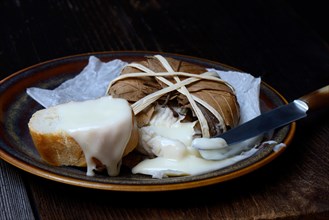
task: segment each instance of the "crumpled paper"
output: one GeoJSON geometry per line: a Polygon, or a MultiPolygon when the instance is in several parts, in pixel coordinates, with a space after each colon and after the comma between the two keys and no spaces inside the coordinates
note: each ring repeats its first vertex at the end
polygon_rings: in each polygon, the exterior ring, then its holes
{"type": "Polygon", "coordinates": [[[82,101],[91,99],[95,99],[105,95],[109,82],[115,78],[120,74],[121,70],[127,63],[117,59],[109,62],[103,62],[94,56],[90,56],[88,64],[77,76],[71,79],[66,81],[59,86],[53,90],[51,90],[33,87],[27,89],[27,94],[44,107],[46,108],[71,101],[82,101]]]}

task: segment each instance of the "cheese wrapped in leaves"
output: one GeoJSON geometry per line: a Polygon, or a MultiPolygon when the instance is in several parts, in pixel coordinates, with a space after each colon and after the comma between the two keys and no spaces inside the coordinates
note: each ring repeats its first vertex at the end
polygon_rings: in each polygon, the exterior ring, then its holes
{"type": "Polygon", "coordinates": [[[177,114],[186,114],[185,120],[199,120],[198,125],[203,137],[208,137],[220,134],[231,128],[235,127],[239,122],[240,115],[239,110],[239,105],[233,88],[226,82],[220,79],[216,73],[211,73],[201,66],[172,58],[157,55],[155,56],[145,57],[145,60],[139,62],[128,64],[122,71],[121,75],[109,85],[107,93],[112,96],[125,99],[138,109],[135,113],[138,125],[140,127],[147,125],[154,112],[154,108],[157,104],[170,106],[177,114]],[[183,85],[176,88],[170,89],[179,84],[183,85]]]}

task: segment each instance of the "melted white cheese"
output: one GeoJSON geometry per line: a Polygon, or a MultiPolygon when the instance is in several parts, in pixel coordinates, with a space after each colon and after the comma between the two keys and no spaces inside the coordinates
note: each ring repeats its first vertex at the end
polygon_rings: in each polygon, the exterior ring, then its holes
{"type": "Polygon", "coordinates": [[[197,138],[193,139],[195,133],[194,128],[195,122],[191,123],[182,123],[180,118],[175,118],[169,108],[162,108],[157,110],[149,125],[140,129],[140,144],[144,151],[148,152],[150,156],[155,156],[154,158],[144,160],[131,169],[134,174],[138,173],[143,174],[150,175],[154,178],[161,178],[169,176],[198,175],[217,170],[235,163],[248,157],[253,154],[257,150],[246,148],[246,145],[236,146],[233,148],[228,146],[225,140],[220,138],[197,138]],[[245,149],[246,153],[240,153],[245,149]]]}
{"type": "Polygon", "coordinates": [[[142,127],[139,132],[140,138],[139,148],[142,152],[146,152],[152,157],[156,156],[160,156],[168,158],[180,158],[187,154],[194,154],[198,152],[190,147],[195,134],[194,127],[196,122],[181,123],[182,117],[175,118],[172,112],[168,107],[164,108],[158,108],[155,113],[150,122],[149,126],[142,127]]]}
{"type": "Polygon", "coordinates": [[[106,166],[108,174],[111,176],[115,176],[119,174],[123,153],[128,142],[133,129],[132,116],[132,110],[129,104],[126,100],[113,98],[109,96],[106,96],[99,99],[80,102],[73,102],[63,105],[57,109],[59,112],[60,121],[59,128],[65,131],[76,140],[84,152],[87,164],[87,175],[93,176],[96,168],[95,158],[106,166]]]}
{"type": "Polygon", "coordinates": [[[138,173],[150,175],[154,178],[160,178],[170,176],[195,175],[214,171],[234,163],[246,157],[242,155],[219,161],[215,161],[204,159],[200,152],[205,153],[201,150],[206,150],[210,155],[213,148],[214,149],[218,150],[218,146],[222,151],[226,151],[228,147],[224,139],[213,139],[197,138],[193,140],[195,134],[194,127],[196,122],[181,123],[182,118],[175,118],[169,108],[162,108],[157,109],[149,125],[140,129],[140,147],[144,147],[144,151],[148,152],[150,156],[155,156],[154,158],[145,160],[136,165],[132,170],[134,174],[138,173]]]}
{"type": "Polygon", "coordinates": [[[158,157],[151,159],[147,159],[141,162],[135,166],[132,170],[133,174],[139,173],[143,174],[150,175],[154,178],[161,178],[171,176],[195,175],[199,175],[220,169],[227,166],[231,165],[248,157],[255,153],[258,149],[252,148],[252,149],[242,154],[232,157],[221,160],[207,160],[195,155],[187,155],[184,157],[177,160],[172,159],[164,157],[158,157]]]}

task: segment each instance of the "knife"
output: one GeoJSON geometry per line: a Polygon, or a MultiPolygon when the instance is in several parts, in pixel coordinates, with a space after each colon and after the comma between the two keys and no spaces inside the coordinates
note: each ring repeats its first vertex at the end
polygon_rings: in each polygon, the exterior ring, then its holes
{"type": "Polygon", "coordinates": [[[215,137],[224,139],[228,145],[231,145],[248,139],[256,136],[264,134],[273,130],[284,126],[302,118],[306,117],[309,112],[323,108],[328,107],[329,105],[329,85],[321,88],[308,94],[301,97],[288,104],[281,106],[269,111],[262,114],[249,121],[222,134],[215,137]]]}

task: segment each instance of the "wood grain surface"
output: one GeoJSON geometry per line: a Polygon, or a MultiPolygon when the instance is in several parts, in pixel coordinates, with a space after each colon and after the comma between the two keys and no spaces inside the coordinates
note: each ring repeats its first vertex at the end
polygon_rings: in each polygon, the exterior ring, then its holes
{"type": "MultiPolygon", "coordinates": [[[[203,58],[231,65],[255,76],[259,76],[290,101],[329,83],[329,54],[328,45],[321,35],[294,10],[292,1],[276,0],[228,1],[205,0],[201,1],[129,0],[97,0],[91,1],[69,0],[1,0],[0,5],[0,74],[2,79],[19,70],[43,61],[75,54],[99,51],[132,51],[139,50],[168,52],[203,58]]],[[[252,219],[329,219],[329,123],[328,110],[322,110],[298,122],[295,137],[284,153],[269,164],[247,175],[227,182],[201,188],[168,192],[136,193],[103,191],[74,187],[43,179],[27,173],[0,160],[0,219],[252,219]]]]}

